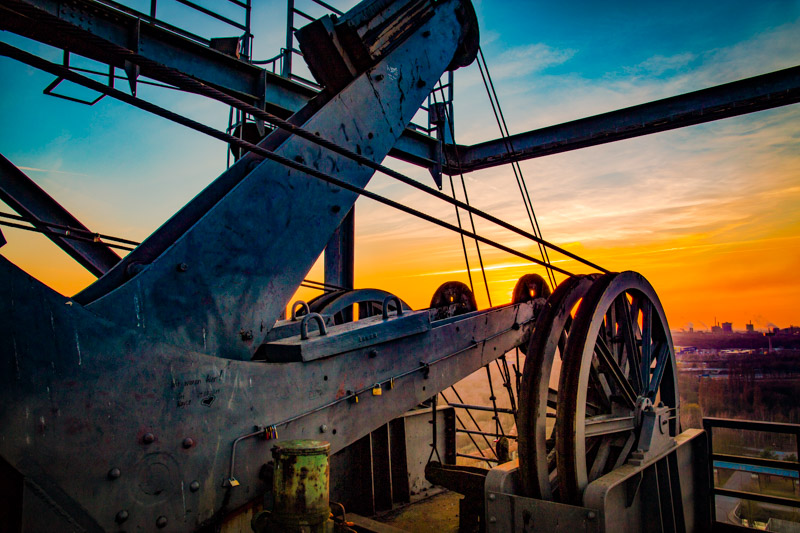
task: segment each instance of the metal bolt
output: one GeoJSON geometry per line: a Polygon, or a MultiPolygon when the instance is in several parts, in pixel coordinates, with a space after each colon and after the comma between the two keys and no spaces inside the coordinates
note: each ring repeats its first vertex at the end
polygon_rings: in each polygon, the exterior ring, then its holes
{"type": "Polygon", "coordinates": [[[190,483],[190,488],[191,492],[196,492],[199,490],[200,486],[199,482],[196,480],[195,480],[190,483]]]}
{"type": "Polygon", "coordinates": [[[327,432],[328,428],[327,425],[323,424],[324,425],[321,425],[319,429],[321,433],[323,433],[327,432]]]}
{"type": "Polygon", "coordinates": [[[494,494],[490,494],[488,498],[490,502],[491,501],[495,501],[496,499],[496,495],[494,494]]]}
{"type": "Polygon", "coordinates": [[[597,516],[595,511],[589,511],[587,514],[588,519],[593,520],[597,517],[595,516],[597,516]]]}
{"type": "Polygon", "coordinates": [[[375,358],[378,354],[377,350],[373,350],[375,349],[368,351],[368,357],[371,358],[375,358]]]}
{"type": "Polygon", "coordinates": [[[138,274],[144,270],[144,265],[139,262],[130,262],[125,268],[125,272],[130,278],[138,274]]]}
{"type": "Polygon", "coordinates": [[[155,440],[155,435],[152,433],[147,432],[142,438],[142,442],[145,444],[150,444],[154,442],[155,440]]]}
{"type": "Polygon", "coordinates": [[[129,518],[129,514],[127,510],[121,510],[116,514],[115,521],[120,524],[124,522],[129,518]]]}
{"type": "Polygon", "coordinates": [[[187,437],[183,440],[182,444],[183,448],[187,449],[191,448],[195,444],[192,438],[188,437],[187,437]]]}
{"type": "Polygon", "coordinates": [[[159,528],[163,528],[167,526],[168,521],[166,517],[162,515],[158,517],[156,521],[156,526],[159,528]]]}
{"type": "Polygon", "coordinates": [[[112,480],[117,479],[121,476],[121,472],[119,468],[113,468],[107,473],[108,478],[112,480]]]}
{"type": "Polygon", "coordinates": [[[497,521],[496,517],[492,516],[490,517],[489,517],[488,521],[493,524],[497,522],[497,521]]]}
{"type": "Polygon", "coordinates": [[[181,263],[177,265],[177,270],[180,272],[186,272],[188,269],[188,264],[186,263],[181,263]]]}

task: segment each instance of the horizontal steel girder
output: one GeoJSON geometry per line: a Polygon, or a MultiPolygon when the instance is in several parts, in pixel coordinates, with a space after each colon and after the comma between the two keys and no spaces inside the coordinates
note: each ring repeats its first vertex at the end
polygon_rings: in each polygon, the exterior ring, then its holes
{"type": "MultiPolygon", "coordinates": [[[[0,0],[0,27],[57,47],[68,47],[72,52],[123,68],[124,59],[113,53],[107,45],[130,47],[132,40],[139,43],[135,52],[165,66],[192,76],[238,98],[261,105],[268,111],[282,117],[289,117],[318,93],[309,87],[229,56],[163,28],[136,20],[130,16],[89,0],[77,0],[68,6],[56,0],[0,0]]],[[[507,140],[499,139],[473,145],[446,145],[443,173],[452,175],[597,145],[796,103],[800,89],[797,67],[636,106],[514,135],[507,140]]],[[[406,129],[388,155],[428,169],[436,166],[437,140],[411,128],[406,129]]],[[[158,72],[142,69],[141,74],[161,81],[158,72]]]]}
{"type": "Polygon", "coordinates": [[[800,102],[800,66],[798,66],[689,93],[527,132],[470,146],[447,145],[445,149],[447,161],[446,173],[468,172],[534,158],[722,119],[800,102]]]}
{"type": "MultiPolygon", "coordinates": [[[[0,0],[0,29],[7,30],[119,68],[125,68],[125,58],[119,54],[117,48],[123,48],[173,70],[186,74],[253,105],[260,105],[267,111],[280,117],[287,118],[306,105],[309,100],[318,94],[317,90],[210,48],[206,45],[90,0],[77,0],[67,3],[57,0],[0,0]]],[[[390,153],[393,157],[428,168],[434,164],[436,140],[411,128],[407,128],[390,153]]],[[[158,70],[142,66],[140,74],[159,81],[168,82],[158,70]]]]}
{"type": "Polygon", "coordinates": [[[59,237],[55,232],[50,231],[42,222],[65,226],[90,233],[90,231],[55,200],[5,157],[0,154],[0,199],[44,233],[52,241],[94,275],[101,276],[119,262],[120,258],[112,249],[102,242],[90,242],[59,237]]]}

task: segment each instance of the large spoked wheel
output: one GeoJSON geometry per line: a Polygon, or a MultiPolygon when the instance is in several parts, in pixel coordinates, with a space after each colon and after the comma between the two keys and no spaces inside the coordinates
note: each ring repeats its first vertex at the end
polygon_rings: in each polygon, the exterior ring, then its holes
{"type": "Polygon", "coordinates": [[[603,275],[594,282],[577,310],[567,342],[559,383],[557,419],[555,428],[560,501],[580,506],[584,490],[590,482],[624,464],[636,444],[639,434],[638,419],[641,406],[661,403],[674,410],[669,425],[670,436],[675,436],[679,431],[677,374],[673,344],[663,309],[653,288],[642,276],[634,272],[603,275]]]}
{"type": "Polygon", "coordinates": [[[597,276],[573,276],[562,282],[548,299],[536,322],[527,351],[527,356],[523,372],[518,415],[518,438],[521,475],[525,494],[531,497],[552,500],[557,481],[553,428],[557,408],[556,389],[550,384],[558,375],[575,307],[586,294],[597,276]]]}

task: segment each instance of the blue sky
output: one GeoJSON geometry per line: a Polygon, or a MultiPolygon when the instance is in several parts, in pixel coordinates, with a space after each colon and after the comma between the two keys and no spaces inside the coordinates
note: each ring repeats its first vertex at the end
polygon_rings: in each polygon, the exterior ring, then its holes
{"type": "MultiPolygon", "coordinates": [[[[788,273],[800,260],[800,243],[790,240],[800,226],[800,109],[795,106],[526,162],[523,166],[545,237],[616,268],[636,268],[658,281],[678,325],[710,321],[736,298],[724,289],[767,276],[783,280],[746,296],[761,308],[737,311],[734,322],[800,322],[787,300],[800,295],[800,284],[788,280],[788,273]],[[766,258],[752,271],[741,271],[736,265],[750,257],[766,258]],[[674,272],[693,272],[692,282],[674,283],[674,272]],[[721,268],[726,285],[714,288],[721,268]]],[[[800,1],[746,2],[477,2],[482,44],[512,132],[520,132],[800,64],[800,1]]],[[[0,134],[0,152],[19,166],[91,228],[125,237],[142,240],[225,169],[224,144],[107,98],[91,108],[42,95],[52,76],[0,57],[0,115],[5,126],[0,134]]],[[[465,277],[459,238],[360,199],[358,206],[357,276],[362,285],[381,286],[401,293],[412,285],[429,295],[446,276],[465,277]]],[[[61,291],[72,292],[92,278],[41,237],[3,229],[10,243],[1,252],[61,291]]],[[[456,73],[456,141],[469,144],[498,136],[476,67],[471,66],[456,73]]],[[[522,226],[526,221],[520,200],[513,195],[509,169],[494,169],[466,176],[474,204],[522,226]]],[[[228,109],[211,101],[140,85],[140,96],[221,129],[227,124],[228,109]]],[[[256,58],[273,56],[284,43],[285,3],[257,1],[253,12],[256,58]]],[[[455,217],[427,198],[378,176],[371,189],[456,222],[455,217]]],[[[486,252],[493,266],[492,290],[503,296],[521,268],[508,256],[486,252]]],[[[167,0],[161,0],[163,16],[206,36],[231,35],[226,29],[192,20],[167,0]]],[[[0,39],[57,61],[61,52],[3,32],[0,39]]],[[[427,172],[394,161],[391,165],[431,185],[427,172]]],[[[527,245],[489,227],[478,229],[511,245],[527,245]]],[[[416,306],[425,305],[424,297],[411,294],[416,306]]],[[[347,9],[354,2],[334,4],[347,9]]]]}

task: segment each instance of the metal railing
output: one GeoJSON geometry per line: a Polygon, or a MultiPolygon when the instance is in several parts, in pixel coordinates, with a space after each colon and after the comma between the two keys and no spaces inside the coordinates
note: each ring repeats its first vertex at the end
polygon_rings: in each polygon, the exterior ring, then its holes
{"type": "Polygon", "coordinates": [[[724,496],[753,501],[796,508],[800,508],[800,498],[790,498],[762,493],[731,489],[716,486],[714,472],[715,468],[724,468],[721,464],[731,464],[743,470],[758,473],[772,473],[776,471],[796,473],[800,476],[800,463],[798,459],[800,455],[800,425],[792,424],[717,418],[703,418],[703,426],[708,435],[709,457],[709,472],[711,483],[710,491],[712,519],[716,527],[723,524],[717,521],[716,512],[716,496],[724,496]],[[714,453],[714,429],[729,429],[778,434],[795,435],[795,457],[793,461],[781,460],[764,457],[754,457],[725,453],[714,453]]]}
{"type": "MultiPolygon", "coordinates": [[[[174,3],[182,5],[196,12],[221,22],[236,30],[243,32],[241,36],[241,56],[247,59],[250,55],[253,36],[251,32],[251,0],[222,0],[222,3],[235,6],[243,10],[241,20],[235,20],[189,0],[169,0],[174,3]]],[[[149,14],[139,11],[127,5],[123,1],[107,0],[94,0],[100,3],[141,19],[142,20],[182,36],[199,42],[208,46],[212,46],[212,39],[204,37],[169,23],[158,17],[158,0],[150,0],[149,14]]],[[[168,0],[162,0],[162,7],[168,0]]]]}

